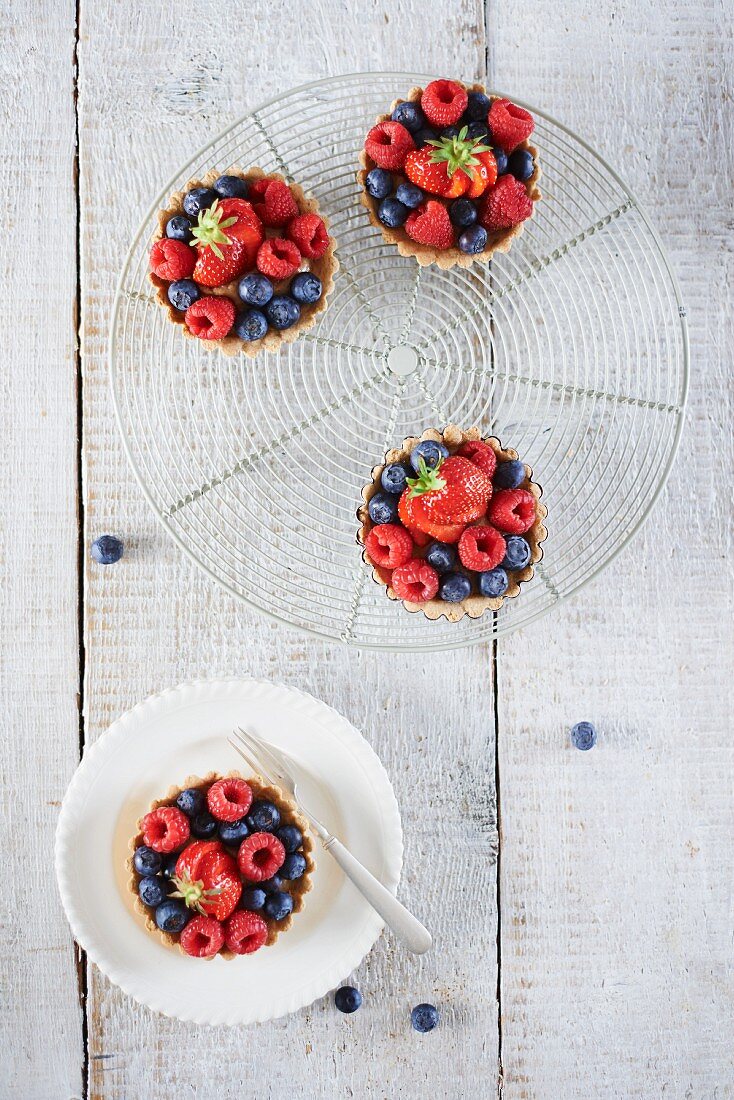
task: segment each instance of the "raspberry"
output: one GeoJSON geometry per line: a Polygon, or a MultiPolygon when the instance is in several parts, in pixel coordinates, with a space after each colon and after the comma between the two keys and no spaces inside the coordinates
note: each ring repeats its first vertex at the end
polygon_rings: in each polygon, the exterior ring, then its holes
{"type": "Polygon", "coordinates": [[[402,169],[407,154],[415,148],[415,144],[410,133],[402,124],[392,121],[378,123],[370,130],[365,141],[364,147],[367,154],[379,167],[393,171],[402,169]]]}
{"type": "Polygon", "coordinates": [[[439,583],[439,576],[435,569],[421,559],[412,559],[393,571],[391,584],[393,589],[400,599],[413,603],[420,603],[434,598],[438,591],[439,583]]]}
{"type": "Polygon", "coordinates": [[[479,441],[468,441],[462,444],[457,452],[478,467],[491,479],[495,472],[497,461],[495,452],[489,444],[479,441]]]}
{"type": "Polygon", "coordinates": [[[164,238],[155,242],[151,248],[150,257],[150,269],[158,277],[167,281],[173,282],[190,277],[193,273],[197,258],[197,252],[182,240],[164,238]]]}
{"type": "Polygon", "coordinates": [[[432,246],[440,250],[450,248],[454,242],[454,232],[447,209],[443,204],[435,200],[428,200],[410,214],[405,223],[405,230],[409,237],[419,243],[432,246]]]}
{"type": "Polygon", "coordinates": [[[488,116],[493,145],[498,145],[509,154],[522,142],[528,139],[534,128],[534,120],[530,113],[505,99],[497,99],[492,102],[488,116]]]}
{"type": "Polygon", "coordinates": [[[440,128],[444,128],[457,122],[467,107],[468,95],[465,89],[456,82],[448,80],[436,80],[428,84],[421,95],[421,106],[426,117],[431,124],[440,128]]]}
{"type": "Polygon", "coordinates": [[[519,489],[501,490],[496,493],[490,503],[488,513],[488,517],[493,524],[502,531],[513,534],[522,534],[530,529],[536,518],[536,499],[528,490],[519,489]]]}
{"type": "Polygon", "coordinates": [[[493,527],[488,525],[470,527],[465,530],[458,543],[458,550],[460,559],[465,568],[479,572],[487,571],[495,568],[505,557],[506,543],[504,537],[493,527]]]}
{"type": "Polygon", "coordinates": [[[264,945],[267,939],[268,931],[266,922],[256,913],[243,910],[239,910],[232,914],[224,925],[224,938],[228,949],[236,954],[245,954],[254,952],[264,945]]]}
{"type": "Polygon", "coordinates": [[[479,219],[482,225],[490,232],[513,227],[531,216],[534,204],[528,195],[524,184],[511,175],[507,174],[500,177],[496,185],[487,191],[480,210],[479,219]]]}
{"type": "Polygon", "coordinates": [[[211,916],[198,915],[191,919],[181,933],[179,944],[186,954],[195,957],[210,957],[218,953],[224,944],[225,940],[225,935],[222,924],[211,916]]]}
{"type": "Polygon", "coordinates": [[[387,568],[391,570],[404,564],[413,556],[413,540],[405,528],[397,524],[388,523],[373,527],[367,536],[365,542],[365,547],[370,558],[374,565],[387,568]]]}
{"type": "Polygon", "coordinates": [[[237,862],[241,875],[250,882],[257,882],[264,881],[272,877],[282,865],[285,859],[285,850],[280,840],[271,833],[262,832],[252,834],[243,841],[238,851],[237,862]]]}
{"type": "Polygon", "coordinates": [[[146,814],[142,821],[142,832],[145,845],[160,853],[170,853],[181,847],[188,841],[190,834],[190,828],[188,819],[178,808],[170,806],[163,806],[146,814]]]}
{"type": "Polygon", "coordinates": [[[253,797],[251,789],[245,781],[237,777],[226,777],[212,784],[207,794],[207,805],[210,813],[219,821],[233,822],[239,820],[247,814],[251,806],[253,797]]]}
{"type": "Polygon", "coordinates": [[[297,271],[301,261],[301,255],[297,246],[291,241],[281,238],[271,238],[264,241],[258,249],[256,262],[258,270],[263,274],[277,281],[287,279],[297,271]]]}
{"type": "Polygon", "coordinates": [[[190,332],[198,338],[206,340],[214,340],[221,339],[229,333],[233,325],[236,311],[234,303],[228,298],[215,296],[205,296],[196,301],[185,312],[185,322],[190,332]]]}
{"type": "Polygon", "coordinates": [[[329,244],[329,237],[324,222],[317,214],[306,214],[292,218],[287,227],[286,231],[287,237],[297,245],[302,255],[308,258],[318,258],[324,254],[329,244]]]}
{"type": "Polygon", "coordinates": [[[299,209],[288,186],[283,181],[265,178],[253,182],[250,188],[250,199],[255,212],[265,226],[276,227],[284,225],[299,213],[299,209]]]}

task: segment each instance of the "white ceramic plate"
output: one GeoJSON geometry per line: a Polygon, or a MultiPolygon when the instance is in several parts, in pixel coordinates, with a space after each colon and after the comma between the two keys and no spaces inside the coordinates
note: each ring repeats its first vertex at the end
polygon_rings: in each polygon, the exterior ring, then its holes
{"type": "Polygon", "coordinates": [[[240,724],[289,751],[304,768],[303,798],[368,868],[395,892],[402,864],[402,831],[395,795],[382,764],[359,732],[333,709],[297,689],[250,679],[232,679],[183,685],[147,699],[117,720],[85,754],[63,801],[56,836],[56,870],[62,900],[76,940],[111,981],[149,1008],[186,1021],[216,1025],[246,1024],[271,1019],[305,1006],[335,987],[358,965],[379,936],[383,923],[317,842],[314,846],[316,867],[305,907],[274,946],[233,960],[197,960],[165,947],[145,929],[127,894],[125,865],[128,841],[151,801],[188,775],[246,767],[225,739],[233,727],[240,724]]]}

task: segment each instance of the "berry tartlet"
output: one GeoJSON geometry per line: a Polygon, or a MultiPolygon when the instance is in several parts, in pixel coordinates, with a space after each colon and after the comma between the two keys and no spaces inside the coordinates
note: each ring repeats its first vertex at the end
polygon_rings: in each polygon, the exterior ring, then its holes
{"type": "Polygon", "coordinates": [[[371,223],[381,229],[385,241],[396,245],[401,255],[415,257],[420,265],[436,264],[443,269],[488,261],[494,252],[507,252],[541,196],[538,186],[540,174],[537,151],[528,141],[535,125],[531,114],[506,99],[487,95],[482,85],[443,79],[410,90],[406,99],[393,101],[389,114],[381,115],[366,136],[358,177],[371,223]]]}
{"type": "Polygon", "coordinates": [[[316,203],[295,183],[287,184],[283,177],[254,167],[245,172],[232,167],[223,176],[211,170],[202,180],[190,179],[184,192],[175,192],[158,215],[158,229],[150,250],[150,278],[157,290],[157,299],[186,335],[219,347],[228,356],[241,352],[254,357],[261,349],[276,350],[313,326],[319,313],[324,310],[338,264],[334,253],[335,243],[316,203]]]}
{"type": "Polygon", "coordinates": [[[166,945],[193,957],[230,959],[271,945],[291,926],[293,914],[302,910],[314,867],[312,844],[306,821],[282,790],[232,771],[226,775],[188,776],[183,787],[171,787],[164,798],[153,802],[148,813],[138,822],[138,832],[130,841],[129,886],[136,912],[144,918],[146,927],[166,945]]]}
{"type": "Polygon", "coordinates": [[[361,524],[358,534],[365,562],[372,567],[374,580],[385,587],[389,598],[402,601],[408,612],[422,611],[430,620],[444,616],[450,621],[459,621],[465,614],[475,619],[488,610],[498,610],[506,599],[518,595],[521,583],[530,579],[542,554],[541,544],[547,533],[543,523],[547,510],[540,500],[541,488],[532,481],[532,470],[521,462],[515,450],[503,449],[496,437],[483,438],[476,427],[465,432],[451,424],[442,433],[430,428],[419,437],[405,438],[401,448],[388,451],[382,464],[372,469],[372,478],[362,491],[363,502],[357,514],[361,524]]]}

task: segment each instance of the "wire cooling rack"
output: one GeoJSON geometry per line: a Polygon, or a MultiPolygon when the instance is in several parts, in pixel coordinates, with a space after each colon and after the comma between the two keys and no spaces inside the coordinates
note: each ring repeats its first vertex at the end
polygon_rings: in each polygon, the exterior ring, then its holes
{"type": "Polygon", "coordinates": [[[197,564],[234,594],[274,618],[327,638],[362,647],[440,649],[487,640],[530,623],[590,580],[622,549],[646,517],[664,484],[678,445],[687,387],[688,354],[685,312],[659,239],[628,187],[586,143],[533,106],[544,197],[510,252],[490,264],[445,272],[399,256],[369,223],[356,185],[357,156],[368,127],[396,96],[431,78],[402,74],[362,74],[320,81],[292,90],[240,120],[195,156],[162,191],[139,230],[122,273],[115,305],[110,351],[114,401],[125,447],[144,492],[166,529],[197,564]],[[355,540],[360,489],[387,448],[428,427],[450,422],[495,434],[533,467],[549,511],[544,556],[532,580],[497,613],[453,624],[408,613],[373,582],[355,540]],[[153,299],[147,278],[149,245],[158,207],[191,177],[236,164],[281,172],[314,194],[331,222],[341,264],[328,308],[314,329],[276,354],[228,359],[197,341],[186,340],[153,299]]]}

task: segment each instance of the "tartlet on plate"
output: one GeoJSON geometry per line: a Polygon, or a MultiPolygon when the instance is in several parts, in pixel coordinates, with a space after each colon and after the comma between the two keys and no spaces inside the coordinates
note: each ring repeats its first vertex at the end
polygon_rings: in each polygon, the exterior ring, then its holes
{"type": "Polygon", "coordinates": [[[367,136],[360,158],[361,168],[358,174],[362,201],[373,225],[380,229],[386,242],[395,245],[401,255],[414,257],[420,265],[435,264],[443,269],[488,261],[495,252],[507,252],[541,197],[538,182],[541,174],[537,149],[527,141],[535,125],[529,112],[496,95],[488,95],[481,84],[466,85],[460,81],[435,80],[424,88],[412,87],[405,98],[394,100],[388,113],[379,116],[367,136]]]}
{"type": "Polygon", "coordinates": [[[288,184],[281,175],[253,167],[246,171],[234,166],[221,176],[212,169],[200,179],[190,179],[183,190],[173,193],[158,215],[158,228],[151,244],[150,275],[158,300],[170,318],[188,337],[199,338],[230,356],[242,352],[252,357],[262,350],[277,350],[313,326],[326,305],[338,265],[333,237],[315,199],[307,196],[297,182],[288,184]]]}
{"type": "Polygon", "coordinates": [[[429,427],[420,437],[407,437],[400,447],[389,450],[381,463],[373,468],[370,481],[364,486],[357,515],[360,525],[357,536],[374,581],[383,586],[389,599],[401,601],[407,610],[434,620],[442,616],[455,623],[466,615],[477,618],[519,594],[521,584],[533,576],[535,564],[541,559],[547,509],[540,499],[542,490],[532,479],[532,469],[521,462],[516,451],[504,448],[496,437],[483,438],[476,426],[465,431],[450,424],[442,432],[429,427]]]}

